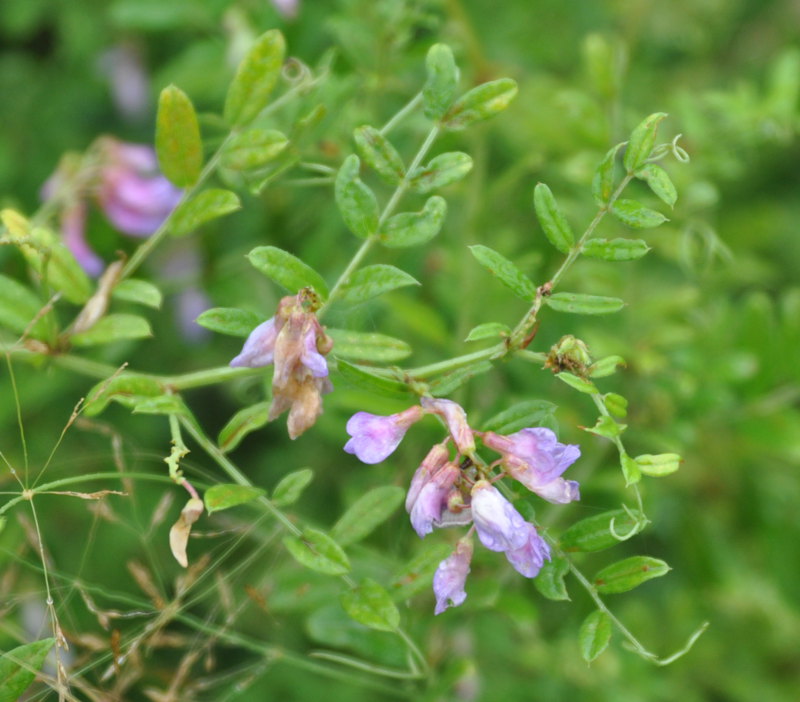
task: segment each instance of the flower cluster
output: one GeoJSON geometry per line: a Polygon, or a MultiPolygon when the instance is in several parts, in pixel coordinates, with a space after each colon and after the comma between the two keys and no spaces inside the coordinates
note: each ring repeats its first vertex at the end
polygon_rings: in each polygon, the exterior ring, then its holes
{"type": "Polygon", "coordinates": [[[312,426],[322,411],[321,395],[332,390],[325,356],[332,350],[333,342],[325,333],[314,312],[318,300],[312,289],[304,288],[295,296],[282,297],[275,316],[256,327],[246,340],[241,353],[230,362],[230,366],[256,368],[274,364],[272,387],[273,398],[269,413],[270,422],[289,408],[288,429],[290,438],[294,439],[312,426]]]}
{"type": "Polygon", "coordinates": [[[89,275],[99,276],[105,266],[102,260],[91,247],[86,239],[87,197],[92,195],[112,225],[120,232],[134,237],[148,237],[156,231],[179,202],[183,192],[159,172],[156,152],[149,146],[123,142],[110,137],[104,137],[97,141],[91,153],[93,159],[92,168],[79,173],[74,172],[68,159],[50,178],[43,187],[42,194],[45,200],[56,198],[62,201],[61,228],[65,243],[89,275]]]}
{"type": "Polygon", "coordinates": [[[433,446],[414,474],[408,491],[405,505],[413,527],[421,538],[440,527],[473,524],[466,536],[459,540],[453,553],[439,564],[433,580],[437,615],[452,605],[460,605],[466,598],[465,585],[473,552],[472,533],[476,533],[481,544],[489,550],[503,553],[514,568],[525,577],[534,578],[550,555],[549,547],[534,525],[526,520],[492,483],[507,474],[545,500],[555,503],[566,503],[579,499],[579,487],[576,481],[566,480],[560,476],[581,454],[578,446],[559,443],[554,433],[547,428],[526,428],[509,435],[475,431],[470,428],[463,408],[451,400],[423,397],[420,404],[390,416],[379,416],[359,411],[347,422],[347,430],[351,437],[345,446],[346,451],[371,464],[381,462],[396,449],[410,426],[427,414],[437,415],[447,426],[449,435],[442,443],[433,446]],[[500,458],[487,466],[476,453],[476,437],[480,438],[484,446],[500,454],[500,458]],[[450,442],[455,445],[455,456],[451,457],[450,442]],[[501,472],[492,474],[496,466],[501,472]]]}

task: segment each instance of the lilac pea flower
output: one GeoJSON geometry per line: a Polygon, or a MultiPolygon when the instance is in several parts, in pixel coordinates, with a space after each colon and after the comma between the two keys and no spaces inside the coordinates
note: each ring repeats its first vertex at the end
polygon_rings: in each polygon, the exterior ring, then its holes
{"type": "Polygon", "coordinates": [[[273,317],[259,325],[251,332],[246,341],[240,354],[235,357],[230,363],[230,367],[247,367],[254,368],[266,366],[273,363],[275,346],[278,333],[275,322],[275,318],[273,317]]]}
{"type": "Polygon", "coordinates": [[[470,564],[473,553],[473,546],[471,537],[466,537],[459,540],[453,553],[447,558],[440,562],[433,578],[433,589],[436,599],[435,615],[441,614],[450,606],[460,606],[465,600],[467,595],[464,589],[467,576],[470,571],[470,564]]]}
{"type": "Polygon", "coordinates": [[[566,481],[559,477],[580,455],[580,446],[559,443],[553,432],[546,428],[527,428],[506,437],[489,431],[482,435],[483,443],[488,447],[502,454],[504,465],[512,476],[532,491],[549,501],[559,503],[565,503],[579,498],[578,485],[575,481],[566,481]]]}
{"type": "Polygon", "coordinates": [[[131,236],[146,237],[153,234],[177,205],[182,195],[182,191],[173,185],[162,175],[156,173],[144,175],[131,168],[129,164],[116,164],[104,170],[101,187],[98,194],[99,203],[109,221],[120,231],[131,236]]]}
{"type": "Polygon", "coordinates": [[[506,558],[518,572],[525,577],[532,578],[538,574],[545,561],[551,559],[549,546],[540,535],[534,524],[526,523],[527,539],[524,545],[520,548],[506,551],[506,558]]]}
{"type": "Polygon", "coordinates": [[[491,551],[508,551],[522,548],[528,540],[527,522],[504,496],[486,480],[477,481],[472,490],[472,516],[481,543],[491,551]]]}
{"type": "Polygon", "coordinates": [[[421,488],[410,509],[410,520],[414,529],[421,538],[432,532],[435,523],[440,522],[447,503],[450,492],[460,475],[460,469],[456,464],[447,463],[434,474],[421,488]]]}
{"type": "Polygon", "coordinates": [[[410,512],[423,486],[429,481],[431,476],[434,474],[449,461],[449,453],[446,442],[434,445],[418,467],[413,477],[406,497],[405,508],[407,512],[410,512]]]}
{"type": "Polygon", "coordinates": [[[427,412],[439,415],[445,420],[452,438],[460,454],[471,455],[475,452],[475,445],[473,433],[467,422],[467,415],[461,406],[449,399],[422,397],[421,405],[427,412]]]}
{"type": "Polygon", "coordinates": [[[386,416],[376,415],[361,411],[353,415],[347,423],[346,430],[351,437],[345,445],[344,450],[349,453],[356,455],[362,462],[369,464],[375,464],[384,460],[395,451],[409,427],[423,416],[422,408],[415,405],[402,412],[386,416]]]}
{"type": "Polygon", "coordinates": [[[86,239],[85,229],[86,219],[86,206],[84,202],[80,201],[63,210],[61,214],[61,227],[64,243],[71,252],[84,271],[94,277],[99,277],[105,267],[103,260],[93,251],[86,239]]]}

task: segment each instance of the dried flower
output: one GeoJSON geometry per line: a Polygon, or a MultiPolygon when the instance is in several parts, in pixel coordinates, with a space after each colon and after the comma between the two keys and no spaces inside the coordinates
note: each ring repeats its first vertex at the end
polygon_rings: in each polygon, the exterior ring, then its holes
{"type": "Polygon", "coordinates": [[[472,488],[472,514],[475,526],[481,543],[487,548],[493,551],[511,551],[523,548],[528,541],[527,523],[511,503],[502,496],[500,492],[487,481],[479,480],[472,488]]]}
{"type": "Polygon", "coordinates": [[[567,481],[559,476],[580,456],[580,448],[576,445],[567,445],[558,442],[554,433],[546,428],[526,428],[513,434],[506,436],[488,432],[482,435],[484,444],[503,455],[503,464],[511,476],[523,484],[530,490],[548,501],[556,503],[565,503],[579,499],[579,484],[575,481],[567,481]]]}
{"type": "Polygon", "coordinates": [[[363,462],[369,464],[375,464],[384,460],[392,454],[402,440],[409,427],[423,416],[423,411],[421,407],[415,405],[402,412],[386,416],[376,415],[361,411],[353,415],[349,420],[346,427],[348,433],[352,438],[346,443],[344,450],[349,453],[354,454],[363,462]]]}
{"type": "Polygon", "coordinates": [[[474,453],[475,447],[473,433],[467,422],[467,416],[462,407],[453,401],[447,399],[423,397],[420,404],[427,412],[439,415],[445,420],[452,438],[461,454],[470,455],[474,453]]]}
{"type": "Polygon", "coordinates": [[[322,411],[321,395],[332,390],[325,356],[332,348],[333,342],[325,333],[312,310],[317,298],[311,289],[302,289],[296,296],[287,296],[280,301],[276,315],[254,329],[246,341],[241,353],[232,360],[230,365],[234,367],[260,367],[275,363],[272,386],[273,399],[269,414],[270,422],[289,408],[288,429],[290,438],[294,439],[312,426],[322,411]]]}
{"type": "Polygon", "coordinates": [[[467,576],[470,571],[470,564],[473,553],[473,545],[471,537],[467,536],[459,540],[453,553],[447,558],[440,562],[433,579],[433,588],[436,599],[435,615],[441,614],[450,606],[459,606],[466,600],[466,593],[464,589],[467,576]]]}

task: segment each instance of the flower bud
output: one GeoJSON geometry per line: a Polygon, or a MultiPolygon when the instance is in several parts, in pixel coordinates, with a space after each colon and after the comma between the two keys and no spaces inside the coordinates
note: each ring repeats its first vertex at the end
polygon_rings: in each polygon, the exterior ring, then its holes
{"type": "Polygon", "coordinates": [[[471,455],[476,451],[472,429],[468,426],[466,413],[460,405],[448,399],[423,397],[421,401],[422,407],[428,412],[441,416],[444,420],[460,454],[465,455],[471,455]]]}

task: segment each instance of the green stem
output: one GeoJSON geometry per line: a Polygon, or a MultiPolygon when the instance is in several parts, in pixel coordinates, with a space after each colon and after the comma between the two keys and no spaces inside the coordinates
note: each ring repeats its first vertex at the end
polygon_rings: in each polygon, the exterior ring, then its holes
{"type": "MultiPolygon", "coordinates": [[[[235,483],[252,488],[252,483],[202,431],[196,423],[186,417],[180,417],[180,423],[203,449],[223,470],[235,483]]],[[[260,497],[259,501],[275,519],[281,523],[292,535],[298,537],[302,536],[302,531],[266,497],[260,497]]]]}
{"type": "Polygon", "coordinates": [[[314,651],[308,654],[310,657],[333,662],[343,666],[347,666],[385,677],[400,679],[418,679],[423,677],[417,673],[402,671],[375,665],[365,661],[336,653],[324,651],[314,651]]]}
{"type": "Polygon", "coordinates": [[[381,213],[378,223],[378,230],[365,239],[345,269],[331,289],[328,299],[317,311],[317,317],[321,319],[336,297],[377,241],[378,234],[381,226],[392,213],[406,191],[409,183],[409,175],[416,170],[437,137],[439,130],[439,125],[434,125],[415,156],[404,177],[398,185],[381,213]]]}
{"type": "Polygon", "coordinates": [[[400,123],[403,119],[420,105],[423,99],[422,92],[418,93],[404,106],[380,129],[380,133],[385,136],[400,123]]]}

